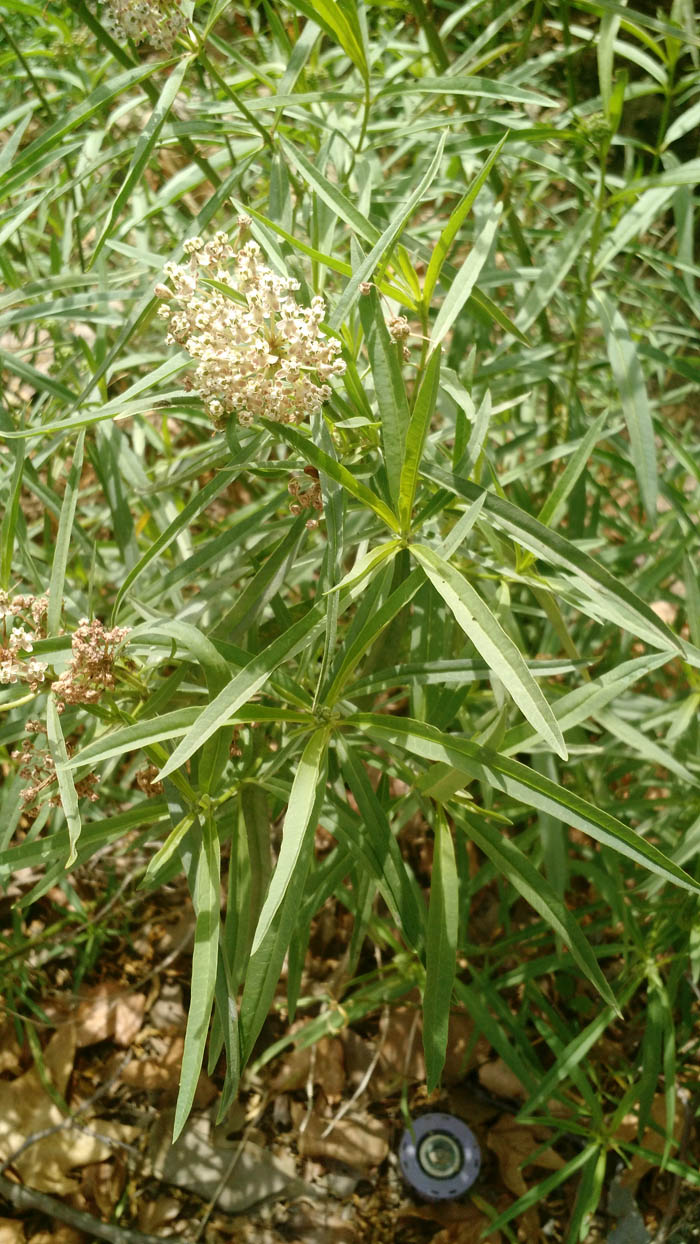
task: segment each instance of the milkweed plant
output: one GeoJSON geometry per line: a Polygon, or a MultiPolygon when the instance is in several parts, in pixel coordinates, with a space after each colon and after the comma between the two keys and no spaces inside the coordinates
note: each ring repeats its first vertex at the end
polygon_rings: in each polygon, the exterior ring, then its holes
{"type": "Polygon", "coordinates": [[[522,1116],[577,1130],[582,1144],[546,1186],[576,1177],[579,1189],[568,1239],[577,1240],[600,1196],[605,1160],[619,1117],[635,1108],[642,1137],[657,1092],[666,1094],[666,1152],[654,1160],[696,1180],[677,1152],[674,1123],[700,969],[698,903],[700,665],[697,212],[700,40],[691,3],[676,0],[663,15],[608,3],[371,5],[355,0],[58,3],[4,2],[0,330],[2,369],[0,583],[1,874],[4,884],[31,868],[22,911],[105,856],[127,854],[146,890],[185,875],[196,917],[191,993],[174,1135],[188,1119],[201,1066],[226,1067],[220,1115],[233,1103],[242,1071],[419,990],[428,1093],[440,1085],[451,1009],[463,1009],[525,1088],[522,1116]],[[314,921],[323,907],[350,916],[352,933],[328,994],[305,994],[304,962],[314,921]],[[639,1008],[647,1016],[616,1079],[603,1083],[590,1050],[639,1008]],[[486,901],[496,905],[500,936],[483,944],[472,917],[486,901]],[[417,834],[432,845],[429,874],[414,847],[417,834]]]}

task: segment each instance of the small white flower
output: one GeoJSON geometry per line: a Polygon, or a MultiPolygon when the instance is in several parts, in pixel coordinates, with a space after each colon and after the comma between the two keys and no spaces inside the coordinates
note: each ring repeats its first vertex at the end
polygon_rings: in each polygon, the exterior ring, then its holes
{"type": "Polygon", "coordinates": [[[315,296],[309,308],[300,307],[294,296],[300,283],[274,273],[265,265],[256,242],[248,242],[235,254],[225,234],[219,233],[206,245],[198,238],[188,240],[183,248],[190,257],[189,265],[164,264],[164,272],[175,288],[159,311],[170,327],[165,341],[179,343],[198,363],[190,384],[201,396],[216,426],[221,426],[226,414],[236,413],[241,424],[248,427],[259,416],[286,423],[296,423],[316,413],[332,394],[329,385],[320,382],[345,371],[338,341],[326,338],[319,326],[326,310],[323,298],[315,296]],[[238,304],[214,289],[200,285],[200,267],[210,270],[216,266],[216,278],[245,297],[245,304],[238,304]],[[234,280],[228,268],[234,260],[236,268],[234,280]]]}

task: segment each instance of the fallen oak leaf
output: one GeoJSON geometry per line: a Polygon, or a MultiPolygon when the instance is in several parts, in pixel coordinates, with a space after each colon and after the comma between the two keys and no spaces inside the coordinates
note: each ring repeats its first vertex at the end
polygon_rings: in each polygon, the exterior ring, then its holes
{"type": "MultiPolygon", "coordinates": [[[[24,1183],[37,1190],[62,1194],[76,1190],[78,1182],[66,1173],[73,1168],[108,1158],[112,1152],[107,1144],[72,1125],[49,1096],[41,1082],[37,1068],[33,1066],[26,1072],[12,1081],[0,1081],[0,1160],[7,1161],[10,1157],[12,1167],[24,1183]],[[33,1135],[57,1128],[51,1135],[42,1137],[18,1153],[33,1135]]],[[[60,1096],[64,1097],[72,1069],[76,1045],[75,1032],[72,1024],[66,1024],[53,1035],[43,1054],[45,1071],[60,1096]]],[[[105,1135],[115,1136],[120,1132],[114,1124],[102,1124],[101,1129],[105,1135]]],[[[85,1126],[85,1121],[81,1119],[79,1127],[85,1126]]]]}

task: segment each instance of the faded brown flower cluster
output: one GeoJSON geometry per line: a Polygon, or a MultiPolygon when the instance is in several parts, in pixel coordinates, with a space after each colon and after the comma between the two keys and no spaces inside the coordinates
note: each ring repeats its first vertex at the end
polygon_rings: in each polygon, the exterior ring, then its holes
{"type": "Polygon", "coordinates": [[[136,45],[146,40],[155,48],[163,50],[167,52],[171,51],[174,39],[185,29],[185,18],[175,0],[108,0],[103,17],[105,28],[118,39],[130,38],[136,45]]]}
{"type": "Polygon", "coordinates": [[[21,653],[32,653],[35,641],[45,636],[45,621],[48,604],[47,598],[20,594],[12,596],[0,590],[0,684],[27,683],[32,691],[36,691],[44,680],[47,665],[31,656],[27,658],[21,653]]]}
{"type": "Polygon", "coordinates": [[[137,771],[135,775],[136,783],[140,790],[149,797],[154,797],[164,792],[164,785],[162,781],[157,780],[158,768],[152,764],[148,764],[144,768],[137,771]]]}
{"type": "MultiPolygon", "coordinates": [[[[288,490],[293,499],[290,505],[290,510],[293,515],[299,515],[306,509],[311,509],[319,512],[323,512],[323,504],[321,487],[318,478],[314,479],[310,487],[302,491],[302,481],[294,476],[288,481],[288,490]]],[[[317,521],[311,518],[307,521],[306,526],[311,529],[317,526],[317,521]]],[[[312,472],[314,468],[305,468],[308,473],[312,472]]]]}
{"type": "MultiPolygon", "coordinates": [[[[263,260],[256,242],[248,242],[235,253],[224,232],[205,245],[201,238],[190,239],[185,245],[190,265],[165,264],[164,273],[172,281],[174,292],[159,284],[154,292],[164,301],[159,314],[169,322],[168,343],[178,342],[199,363],[190,384],[201,396],[217,428],[222,426],[226,416],[235,412],[241,425],[248,426],[261,416],[282,423],[297,423],[317,413],[332,394],[327,381],[345,370],[337,340],[326,338],[319,325],[326,311],[322,297],[313,297],[310,308],[301,307],[293,296],[300,283],[273,273],[263,260]],[[204,283],[208,278],[228,287],[225,293],[204,283]],[[235,274],[229,270],[235,260],[235,274]]],[[[241,232],[250,222],[240,218],[241,232]]]]}
{"type": "MultiPolygon", "coordinates": [[[[47,789],[57,784],[54,761],[48,749],[37,747],[33,739],[27,737],[22,744],[21,750],[14,750],[11,754],[13,759],[19,763],[19,775],[30,783],[20,793],[20,798],[25,805],[31,804],[47,789]]],[[[90,774],[74,783],[78,797],[86,797],[92,802],[97,802],[98,796],[94,789],[97,779],[96,774],[90,774]]],[[[26,723],[25,728],[28,734],[39,734],[45,729],[40,721],[31,720],[26,723]]],[[[61,802],[59,793],[56,788],[48,798],[49,806],[58,807],[61,802]]],[[[73,746],[66,742],[66,748],[69,758],[73,753],[73,746]]]]}
{"type": "Polygon", "coordinates": [[[62,712],[65,704],[96,703],[105,691],[113,690],[115,683],[113,668],[117,648],[129,632],[129,628],[115,627],[107,631],[98,619],[90,620],[83,618],[71,638],[72,657],[66,669],[53,684],[52,689],[56,698],[58,711],[62,712]]]}
{"type": "Polygon", "coordinates": [[[410,351],[405,343],[410,333],[410,327],[407,318],[403,316],[392,316],[389,320],[387,324],[388,331],[392,341],[403,346],[403,359],[407,362],[410,358],[410,351]]]}

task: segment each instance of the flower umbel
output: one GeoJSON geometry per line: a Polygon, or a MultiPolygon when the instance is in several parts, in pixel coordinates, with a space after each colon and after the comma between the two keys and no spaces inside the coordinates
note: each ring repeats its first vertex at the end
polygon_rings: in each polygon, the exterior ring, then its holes
{"type": "Polygon", "coordinates": [[[105,691],[112,690],[115,685],[113,670],[117,647],[129,632],[129,628],[115,627],[108,631],[98,619],[90,620],[83,618],[71,638],[72,657],[66,669],[53,684],[52,689],[56,698],[58,711],[62,711],[65,704],[96,703],[105,691]]]}
{"type": "Polygon", "coordinates": [[[164,272],[174,285],[174,296],[165,286],[157,285],[155,293],[164,300],[159,314],[169,322],[168,342],[180,344],[199,363],[190,384],[201,396],[217,428],[223,426],[227,414],[236,413],[241,424],[248,427],[260,415],[280,423],[297,423],[318,412],[331,395],[328,379],[345,371],[338,341],[326,338],[320,328],[326,305],[320,296],[313,297],[310,308],[301,307],[293,296],[300,283],[272,272],[263,261],[257,243],[248,241],[236,254],[225,233],[218,233],[206,246],[200,238],[189,239],[184,248],[190,256],[189,266],[165,264],[164,272]],[[206,284],[208,278],[226,286],[230,295],[206,284]],[[229,271],[235,257],[235,275],[229,271]]]}
{"type": "Polygon", "coordinates": [[[185,18],[175,0],[108,0],[104,17],[105,28],[118,39],[130,38],[136,45],[146,40],[155,48],[169,52],[172,48],[173,41],[185,28],[185,18]]]}
{"type": "MultiPolygon", "coordinates": [[[[20,793],[21,802],[25,805],[32,804],[46,789],[55,788],[57,782],[54,760],[48,750],[37,746],[33,739],[28,738],[23,741],[21,750],[14,750],[11,754],[12,759],[19,763],[19,775],[30,783],[20,793]]],[[[86,797],[92,802],[97,802],[98,796],[94,789],[98,779],[95,774],[89,774],[75,783],[76,794],[79,798],[86,797]]],[[[25,728],[28,734],[40,734],[45,729],[39,721],[28,721],[25,728]]],[[[61,803],[60,795],[57,789],[53,789],[48,801],[50,807],[59,807],[61,803]]],[[[73,756],[74,748],[68,741],[66,745],[68,757],[73,756]]]]}
{"type": "Polygon", "coordinates": [[[0,590],[0,684],[28,683],[31,690],[36,691],[44,680],[47,665],[33,657],[25,658],[19,653],[31,653],[36,640],[44,637],[44,625],[48,604],[47,598],[24,595],[11,596],[0,590]]]}

